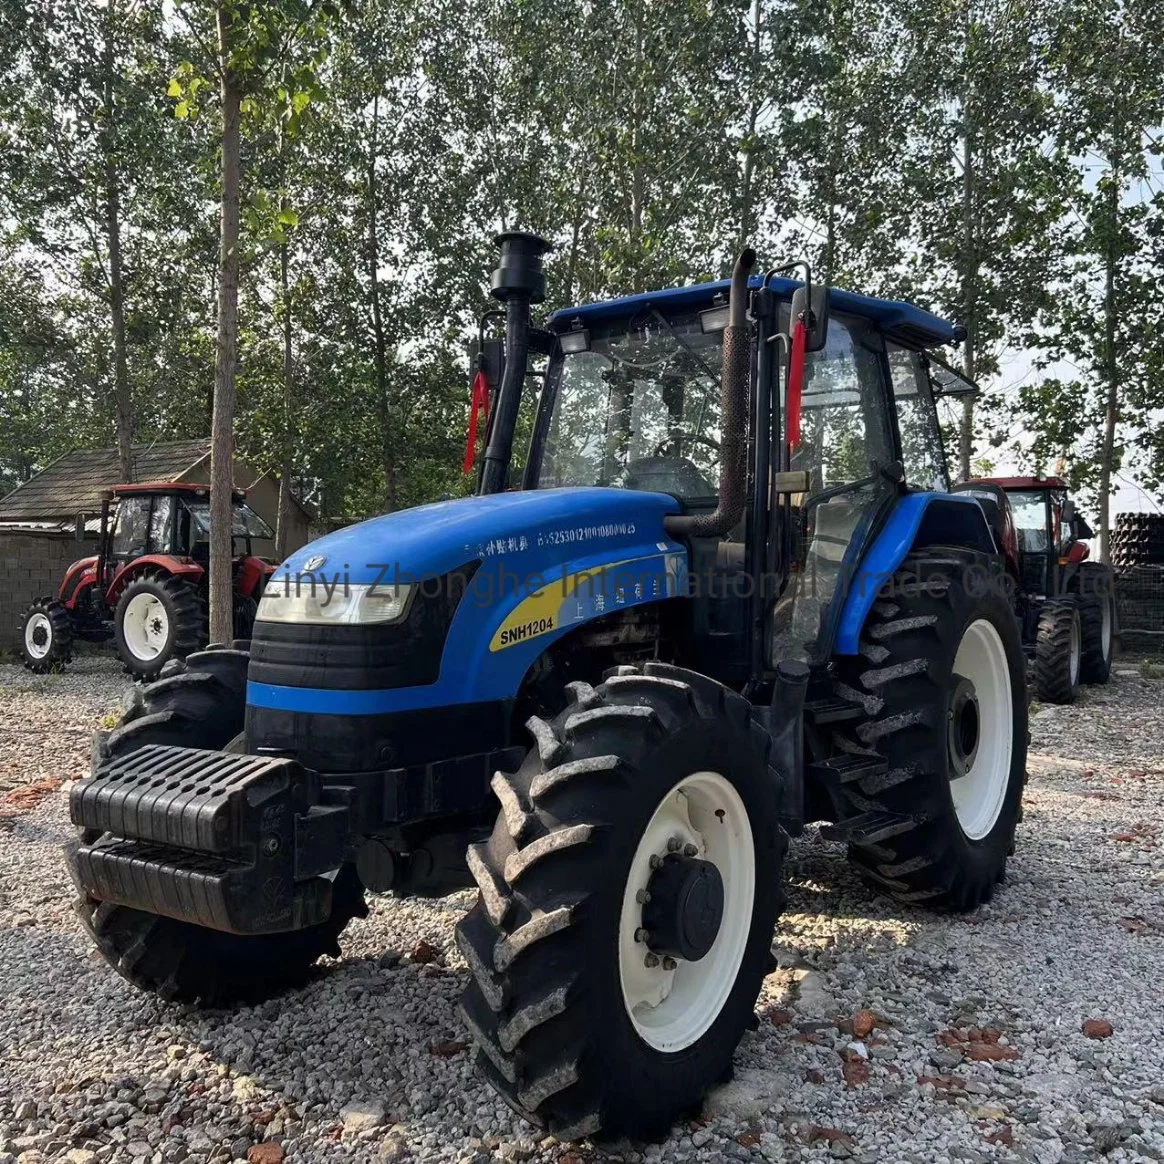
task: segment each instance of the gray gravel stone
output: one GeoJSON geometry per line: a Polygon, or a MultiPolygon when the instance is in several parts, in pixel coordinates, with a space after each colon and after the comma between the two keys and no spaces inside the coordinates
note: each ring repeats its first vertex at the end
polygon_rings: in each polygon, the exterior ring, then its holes
{"type": "MultiPolygon", "coordinates": [[[[1157,993],[1164,850],[1150,842],[1164,831],[1164,685],[1133,673],[1106,689],[1085,689],[1077,706],[1034,720],[1025,814],[1006,882],[990,905],[966,917],[937,916],[892,902],[862,885],[845,861],[843,849],[809,831],[790,848],[788,906],[775,937],[778,966],[763,984],[758,1011],[790,1010],[793,1023],[761,1022],[736,1050],[734,1080],[710,1093],[702,1122],[681,1124],[658,1146],[620,1142],[606,1159],[672,1161],[829,1159],[837,1149],[811,1137],[813,1127],[843,1130],[853,1137],[852,1158],[870,1162],[1024,1159],[1040,1164],[1164,1159],[1164,1045],[1157,993]],[[936,1037],[961,1022],[997,1028],[1020,1055],[1013,1062],[977,1063],[936,1037]],[[853,1038],[836,1024],[867,1008],[889,1021],[865,1041],[869,1081],[846,1086],[840,1053],[853,1038]],[[1100,1043],[1083,1038],[1080,1025],[1089,1016],[1110,1020],[1116,1033],[1100,1043]],[[985,1142],[990,1128],[1012,1127],[1014,1153],[985,1142]],[[955,1076],[953,1086],[918,1083],[918,1076],[955,1076]],[[1145,844],[1112,840],[1134,825],[1145,844]],[[976,1121],[975,1112],[1005,1109],[1008,1118],[976,1121]]],[[[59,845],[70,836],[65,793],[55,793],[0,826],[0,1162],[63,1160],[70,1164],[177,1163],[245,1159],[245,1146],[260,1141],[283,1148],[288,1164],[371,1164],[389,1160],[479,1164],[497,1157],[551,1164],[565,1151],[590,1159],[588,1149],[542,1141],[474,1074],[469,1054],[442,1059],[427,1050],[436,1041],[464,1037],[455,1010],[465,973],[449,937],[472,894],[425,901],[373,896],[370,917],[354,922],[342,938],[343,956],[306,988],[258,1008],[201,1013],[140,995],[94,956],[76,921],[59,845]],[[394,956],[424,940],[444,953],[448,968],[428,977],[394,956]],[[345,1128],[344,1112],[361,1103],[378,1105],[379,1123],[345,1128]]],[[[108,656],[82,655],[64,675],[35,679],[19,668],[0,664],[0,788],[85,774],[91,729],[116,706],[127,681],[108,656]]]]}

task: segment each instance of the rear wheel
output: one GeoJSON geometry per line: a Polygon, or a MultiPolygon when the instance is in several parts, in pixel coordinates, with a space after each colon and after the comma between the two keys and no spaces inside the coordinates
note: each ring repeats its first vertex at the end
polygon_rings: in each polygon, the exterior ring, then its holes
{"type": "Polygon", "coordinates": [[[172,575],[156,574],[137,578],[130,582],[120,596],[114,615],[115,638],[118,651],[129,673],[139,679],[154,679],[170,659],[181,659],[205,646],[207,638],[207,618],[205,601],[196,588],[172,575]]]}
{"type": "Polygon", "coordinates": [[[661,663],[621,669],[598,687],[570,684],[571,705],[551,723],[535,718],[528,723],[537,744],[517,773],[493,779],[502,810],[490,841],[472,846],[466,858],[481,890],[476,906],[457,927],[457,941],[472,974],[463,1002],[463,1016],[479,1047],[478,1065],[508,1103],[524,1117],[564,1140],[593,1134],[651,1136],[664,1130],[729,1071],[734,1048],[752,1015],[781,901],[780,872],[786,840],[777,823],[778,778],[767,766],[767,736],[751,726],[747,702],[707,678],[661,663]]]}
{"type": "Polygon", "coordinates": [[[1040,612],[1036,640],[1034,673],[1037,696],[1040,701],[1057,704],[1070,704],[1076,700],[1081,679],[1083,640],[1082,623],[1079,606],[1074,598],[1047,601],[1040,612]]]}
{"type": "Polygon", "coordinates": [[[39,599],[30,605],[22,620],[20,645],[25,667],[38,674],[48,673],[72,660],[73,627],[69,613],[62,602],[47,597],[39,599]]]}
{"type": "Polygon", "coordinates": [[[1113,572],[1102,564],[1085,563],[1080,569],[1077,581],[1082,634],[1080,677],[1084,684],[1105,684],[1109,682],[1115,650],[1116,634],[1116,615],[1113,572]]]}
{"type": "Polygon", "coordinates": [[[1023,655],[1015,619],[1002,589],[988,573],[986,560],[952,551],[950,556],[911,557],[876,604],[862,634],[860,657],[835,660],[838,695],[863,706],[866,718],[838,729],[834,741],[842,754],[884,760],[886,770],[840,786],[841,805],[850,820],[869,822],[849,846],[849,858],[866,879],[901,899],[957,910],[972,909],[992,896],[1013,846],[1025,776],[1027,721],[1023,655]]]}
{"type": "MultiPolygon", "coordinates": [[[[339,954],[338,935],[353,917],[367,915],[363,890],[352,868],[344,867],[334,880],[331,915],[326,922],[299,931],[253,936],[229,934],[84,896],[77,903],[78,914],[105,959],[133,985],[173,1000],[218,1005],[254,1002],[306,983],[319,956],[339,954]]],[[[96,742],[95,761],[120,757],[148,744],[241,751],[248,656],[245,651],[214,647],[169,664],[166,677],[132,692],[120,726],[96,742]]],[[[90,844],[97,837],[83,837],[90,844]]]]}

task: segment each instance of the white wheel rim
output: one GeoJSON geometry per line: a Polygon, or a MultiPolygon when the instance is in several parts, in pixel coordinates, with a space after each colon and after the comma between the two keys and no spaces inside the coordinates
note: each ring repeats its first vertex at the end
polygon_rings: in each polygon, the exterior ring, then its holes
{"type": "Polygon", "coordinates": [[[955,658],[954,672],[973,683],[978,705],[978,748],[966,773],[951,782],[951,792],[958,821],[965,835],[972,840],[980,840],[989,834],[999,817],[1008,790],[1013,750],[1013,712],[1010,673],[1005,648],[996,628],[988,620],[980,619],[970,624],[964,633],[955,658]]]}
{"type": "Polygon", "coordinates": [[[656,1050],[675,1053],[691,1045],[706,1033],[720,1014],[734,986],[751,928],[755,889],[755,854],[751,825],[745,806],[734,786],[719,773],[704,771],[689,775],[675,785],[661,801],[646,828],[631,862],[622,905],[619,932],[619,974],[625,1006],[639,1037],[656,1050]],[[647,889],[652,873],[650,857],[664,855],[672,838],[698,847],[698,858],[715,864],[722,879],[724,892],[723,919],[710,951],[698,961],[679,961],[673,970],[646,965],[649,948],[634,937],[641,924],[642,908],[636,894],[647,889]]]}
{"type": "Polygon", "coordinates": [[[1078,685],[1080,671],[1081,649],[1081,621],[1077,611],[1072,618],[1070,637],[1069,672],[1070,686],[1073,688],[1078,685]]]}
{"type": "Polygon", "coordinates": [[[37,613],[30,618],[25,626],[24,639],[26,651],[30,657],[39,660],[48,656],[52,648],[53,631],[51,622],[45,614],[37,613]],[[36,643],[37,631],[44,631],[44,643],[36,643]]]}
{"type": "Polygon", "coordinates": [[[124,614],[122,626],[123,637],[129,651],[139,660],[148,661],[156,658],[166,647],[169,637],[169,622],[165,606],[157,596],[144,592],[130,599],[124,614]]]}
{"type": "Polygon", "coordinates": [[[1111,650],[1112,632],[1112,605],[1110,599],[1104,598],[1101,604],[1101,647],[1104,660],[1108,658],[1111,650]]]}

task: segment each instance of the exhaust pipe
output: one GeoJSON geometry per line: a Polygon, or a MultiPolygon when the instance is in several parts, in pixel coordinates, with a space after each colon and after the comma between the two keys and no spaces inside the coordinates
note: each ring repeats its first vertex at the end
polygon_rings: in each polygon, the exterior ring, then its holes
{"type": "Polygon", "coordinates": [[[723,336],[721,389],[721,464],[718,503],[713,513],[672,515],[665,518],[664,527],[668,533],[676,536],[705,537],[721,536],[733,528],[743,516],[746,500],[747,460],[747,428],[749,405],[749,336],[746,320],[748,296],[748,278],[756,259],[755,251],[749,248],[741,252],[733,268],[729,302],[729,321],[723,336]]]}
{"type": "Polygon", "coordinates": [[[491,295],[505,304],[505,365],[494,414],[490,419],[478,494],[489,494],[503,491],[506,487],[514,434],[528,365],[531,324],[531,304],[542,302],[545,296],[545,277],[542,264],[543,255],[551,249],[551,244],[539,236],[523,232],[508,232],[495,239],[501,250],[500,263],[491,276],[491,295]]]}

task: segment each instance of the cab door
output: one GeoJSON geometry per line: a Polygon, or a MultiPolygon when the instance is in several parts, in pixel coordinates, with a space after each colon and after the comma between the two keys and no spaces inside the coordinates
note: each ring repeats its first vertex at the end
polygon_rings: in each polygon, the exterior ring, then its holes
{"type": "Polygon", "coordinates": [[[825,348],[807,356],[802,401],[801,440],[789,459],[789,470],[808,473],[809,492],[792,497],[787,511],[791,534],[787,557],[789,572],[783,595],[774,608],[769,637],[769,665],[788,659],[821,663],[831,655],[835,626],[866,544],[900,492],[900,472],[883,340],[877,331],[859,318],[833,315],[825,348]]]}

